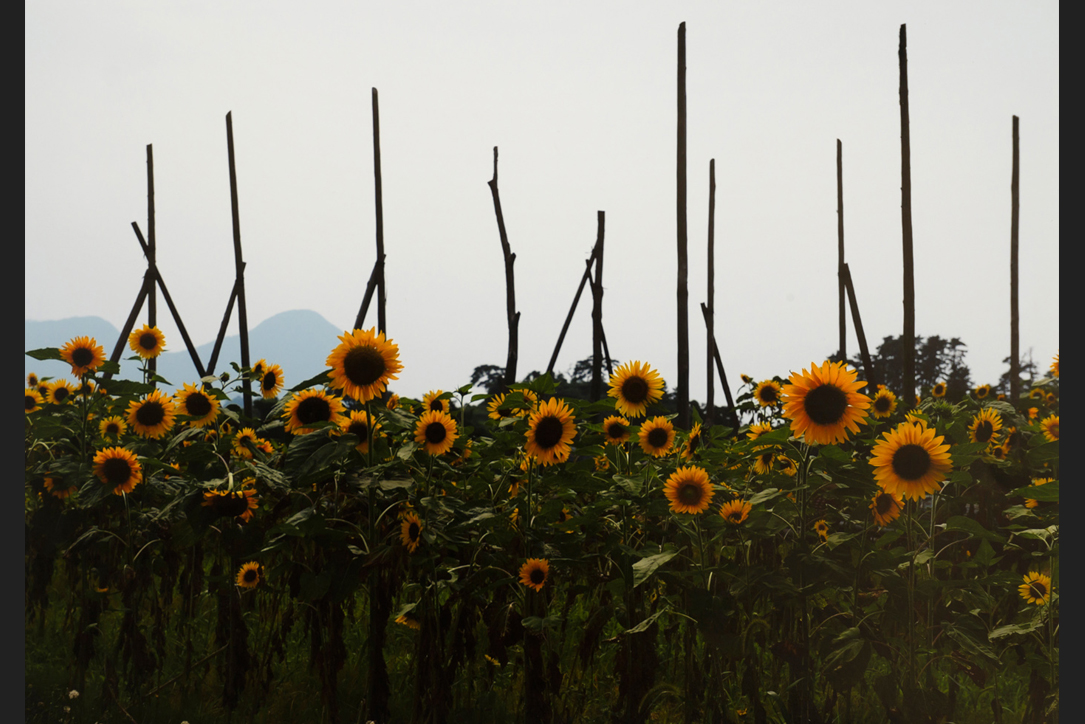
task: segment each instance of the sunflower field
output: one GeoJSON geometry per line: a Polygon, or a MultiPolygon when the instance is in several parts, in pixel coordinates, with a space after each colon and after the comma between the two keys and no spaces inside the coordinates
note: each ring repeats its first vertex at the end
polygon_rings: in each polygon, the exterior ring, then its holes
{"type": "MultiPolygon", "coordinates": [[[[682,431],[661,402],[666,384],[648,361],[617,366],[601,401],[561,398],[547,375],[492,396],[435,390],[420,400],[400,398],[387,389],[404,365],[396,345],[375,329],[346,331],[329,351],[326,371],[284,392],[282,370],[267,361],[184,384],[169,396],[147,363],[141,380],[120,380],[95,339],[80,337],[29,356],[69,362],[74,381],[28,378],[25,399],[25,534],[26,720],[56,722],[1036,722],[1057,720],[1059,700],[1059,360],[1017,400],[982,385],[954,404],[932,389],[908,406],[891,389],[869,389],[852,368],[828,361],[770,380],[742,379],[738,430],[700,420],[682,431]],[[253,418],[234,402],[246,382],[268,401],[253,418]]],[[[151,361],[166,342],[157,329],[133,332],[131,351],[151,361]]]]}

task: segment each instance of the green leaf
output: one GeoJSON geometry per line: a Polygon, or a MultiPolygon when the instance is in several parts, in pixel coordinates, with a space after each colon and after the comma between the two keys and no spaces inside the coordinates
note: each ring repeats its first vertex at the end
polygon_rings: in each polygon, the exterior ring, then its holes
{"type": "Polygon", "coordinates": [[[1059,502],[1059,481],[1052,481],[1052,482],[1037,486],[1028,486],[1016,489],[1009,494],[1010,497],[1020,497],[1028,499],[1033,499],[1042,502],[1059,502]]]}
{"type": "Polygon", "coordinates": [[[1038,619],[1022,624],[1012,624],[996,628],[988,634],[988,639],[993,640],[1015,634],[1026,634],[1041,628],[1042,622],[1038,619]]]}
{"type": "Polygon", "coordinates": [[[753,495],[748,501],[753,506],[760,505],[783,494],[781,490],[774,488],[767,488],[753,495]]]}
{"type": "MultiPolygon", "coordinates": [[[[1034,467],[1040,467],[1045,462],[1059,459],[1059,441],[1045,441],[1044,443],[1030,448],[1028,452],[1027,457],[1029,464],[1034,467]]],[[[1042,436],[1037,436],[1033,438],[1033,443],[1037,438],[1043,440],[1042,436]]]]}
{"type": "Polygon", "coordinates": [[[26,355],[38,360],[53,360],[64,361],[62,356],[61,356],[58,348],[42,348],[36,350],[26,351],[26,355]]]}
{"type": "Polygon", "coordinates": [[[1004,542],[1004,539],[983,527],[979,522],[972,518],[965,516],[953,516],[946,522],[946,531],[953,530],[962,531],[968,533],[970,537],[1004,542]]]}
{"type": "Polygon", "coordinates": [[[663,614],[669,611],[670,607],[664,607],[664,608],[639,623],[635,626],[623,632],[623,634],[632,634],[644,632],[663,614]]]}
{"type": "Polygon", "coordinates": [[[672,548],[661,553],[651,556],[642,559],[633,564],[634,588],[640,585],[650,578],[653,573],[663,565],[680,553],[680,549],[672,548]]]}
{"type": "Polygon", "coordinates": [[[290,389],[291,392],[295,392],[307,389],[314,386],[321,385],[326,385],[330,383],[330,379],[328,369],[315,376],[296,385],[290,389]]]}

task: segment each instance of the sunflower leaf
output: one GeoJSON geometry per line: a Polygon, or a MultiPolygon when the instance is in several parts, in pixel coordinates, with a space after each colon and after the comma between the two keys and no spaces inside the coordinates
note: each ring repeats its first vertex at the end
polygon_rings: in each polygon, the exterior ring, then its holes
{"type": "Polygon", "coordinates": [[[53,360],[64,361],[58,348],[43,348],[25,352],[26,355],[38,360],[53,360]]]}
{"type": "Polygon", "coordinates": [[[946,522],[946,531],[954,530],[966,532],[973,538],[986,539],[1003,542],[1001,537],[983,527],[979,522],[972,518],[965,516],[953,516],[946,522]]]}
{"type": "Polygon", "coordinates": [[[748,502],[754,506],[762,504],[777,497],[782,494],[782,491],[776,488],[767,488],[760,491],[750,498],[748,502]]]}
{"type": "Polygon", "coordinates": [[[1059,481],[1055,481],[1042,485],[1026,486],[1009,492],[1009,497],[1021,497],[1042,502],[1059,502],[1059,481]]]}
{"type": "Polygon", "coordinates": [[[993,640],[1014,634],[1025,634],[1037,630],[1041,625],[1040,620],[1035,620],[1024,624],[1013,624],[999,627],[991,631],[988,635],[989,640],[993,640]]]}
{"type": "Polygon", "coordinates": [[[327,369],[319,373],[319,374],[300,383],[289,390],[293,392],[304,390],[317,385],[326,385],[330,383],[330,379],[327,369]]]}
{"type": "MultiPolygon", "coordinates": [[[[1052,460],[1058,460],[1059,456],[1059,441],[1051,441],[1031,447],[1027,455],[1030,466],[1037,467],[1042,467],[1044,462],[1052,460]]],[[[1043,441],[1043,436],[1038,435],[1033,438],[1033,443],[1038,438],[1043,441]]]]}
{"type": "Polygon", "coordinates": [[[641,559],[633,564],[634,589],[649,579],[653,573],[666,563],[679,554],[680,549],[672,548],[661,553],[641,559]]]}

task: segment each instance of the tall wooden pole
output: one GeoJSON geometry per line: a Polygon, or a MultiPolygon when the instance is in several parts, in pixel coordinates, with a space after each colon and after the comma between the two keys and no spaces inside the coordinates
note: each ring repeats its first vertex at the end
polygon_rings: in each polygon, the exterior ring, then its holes
{"type": "Polygon", "coordinates": [[[593,288],[593,309],[592,314],[593,336],[593,349],[592,376],[590,388],[590,401],[598,401],[602,395],[602,369],[603,347],[602,321],[603,273],[603,252],[605,225],[605,212],[601,210],[597,212],[596,270],[593,288]]]}
{"type": "Polygon", "coordinates": [[[677,391],[677,421],[680,428],[688,429],[690,425],[689,392],[688,290],[686,173],[686,95],[685,72],[686,68],[685,23],[681,22],[678,31],[677,95],[677,242],[678,268],[677,293],[678,374],[677,391]]]}
{"type": "MultiPolygon", "coordinates": [[[[148,257],[149,270],[156,268],[156,244],[154,190],[153,157],[152,144],[147,144],[146,149],[148,204],[148,257]]],[[[151,276],[151,282],[148,287],[147,298],[148,326],[157,327],[157,303],[156,288],[153,282],[153,276],[151,276]]],[[[147,365],[152,373],[156,372],[156,358],[150,358],[147,365]]],[[[157,386],[153,379],[152,385],[157,386]]]]}
{"type": "Polygon", "coordinates": [[[838,231],[838,298],[839,320],[839,355],[841,361],[847,362],[846,343],[846,321],[844,267],[845,263],[844,246],[844,215],[842,169],[842,142],[837,138],[837,152],[836,157],[837,163],[838,231]]]}
{"type": "Polygon", "coordinates": [[[514,263],[516,256],[511,250],[506,231],[498,190],[498,147],[494,146],[494,165],[493,178],[488,183],[492,193],[493,200],[505,265],[507,298],[507,321],[509,333],[508,352],[503,383],[505,390],[516,381],[516,371],[518,356],[518,322],[521,314],[516,310],[514,275],[514,263]]]}
{"type": "Polygon", "coordinates": [[[707,372],[706,415],[708,423],[713,421],[714,410],[715,374],[713,349],[714,341],[714,227],[716,182],[715,181],[715,161],[711,158],[710,166],[708,237],[707,262],[707,302],[706,306],[707,338],[706,344],[707,372]]]}
{"type": "MultiPolygon", "coordinates": [[[[235,287],[237,291],[238,321],[241,352],[241,367],[248,370],[250,363],[248,337],[247,314],[244,287],[244,264],[242,253],[239,220],[239,211],[234,144],[232,125],[232,112],[228,112],[226,118],[230,187],[231,185],[231,203],[233,238],[235,258],[235,287]]],[[[242,382],[243,388],[243,407],[246,416],[252,417],[252,398],[251,381],[246,377],[242,382]]]]}
{"type": "Polygon", "coordinates": [[[1010,355],[1010,401],[1016,403],[1021,393],[1019,354],[1018,262],[1019,239],[1018,234],[1019,212],[1019,119],[1015,114],[1012,118],[1012,165],[1011,188],[1011,238],[1010,283],[1011,346],[1010,355]]]}
{"type": "Polygon", "coordinates": [[[386,317],[386,294],[384,264],[385,255],[384,240],[382,190],[378,95],[378,90],[374,87],[372,91],[373,145],[376,227],[376,257],[379,262],[377,282],[377,294],[378,326],[379,331],[387,334],[386,317]]]}
{"type": "Polygon", "coordinates": [[[909,112],[908,105],[906,26],[902,24],[900,29],[898,54],[900,71],[899,93],[901,116],[902,194],[903,277],[904,324],[902,337],[903,369],[903,389],[900,396],[905,410],[912,409],[915,401],[915,314],[914,273],[911,202],[909,112]]]}
{"type": "Polygon", "coordinates": [[[845,263],[841,270],[849,299],[849,303],[859,345],[861,358],[867,383],[867,391],[872,393],[878,381],[875,376],[864,331],[862,324],[855,292],[849,266],[845,263]]]}

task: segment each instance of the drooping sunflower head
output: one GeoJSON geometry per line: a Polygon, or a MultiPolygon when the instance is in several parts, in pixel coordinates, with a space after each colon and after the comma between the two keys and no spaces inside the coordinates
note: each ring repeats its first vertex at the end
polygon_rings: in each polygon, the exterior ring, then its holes
{"type": "Polygon", "coordinates": [[[697,466],[690,466],[678,468],[668,479],[664,486],[664,492],[670,503],[671,510],[676,513],[699,514],[707,511],[714,495],[707,471],[697,466]]]}
{"type": "Polygon", "coordinates": [[[753,471],[760,475],[767,475],[772,471],[776,456],[775,448],[767,447],[757,451],[752,467],[753,471]]]}
{"type": "Polygon", "coordinates": [[[883,490],[873,497],[869,507],[872,510],[875,521],[879,526],[884,527],[894,520],[899,517],[904,505],[904,501],[901,495],[894,493],[890,493],[883,490]]]}
{"type": "Polygon", "coordinates": [[[565,402],[556,398],[551,398],[537,407],[529,416],[525,447],[527,453],[536,457],[540,465],[546,466],[566,460],[570,454],[571,444],[576,432],[575,419],[571,409],[565,402]]]}
{"type": "Polygon", "coordinates": [[[881,419],[890,417],[896,409],[897,405],[897,400],[895,394],[887,389],[879,389],[872,399],[871,404],[871,410],[874,416],[881,419]]]}
{"type": "Polygon", "coordinates": [[[781,396],[781,387],[779,383],[773,380],[767,380],[758,384],[754,391],[754,397],[762,408],[767,407],[772,407],[780,404],[781,396]]]}
{"type": "Polygon", "coordinates": [[[261,394],[264,399],[276,399],[284,387],[284,375],[280,366],[276,364],[265,364],[258,377],[259,381],[261,394]]]}
{"type": "Polygon", "coordinates": [[[262,576],[262,566],[253,560],[242,565],[237,574],[235,580],[236,586],[253,589],[260,583],[262,576]]]}
{"type": "Polygon", "coordinates": [[[507,397],[507,393],[501,393],[494,396],[487,404],[488,414],[488,418],[496,420],[500,420],[516,416],[516,412],[510,407],[501,405],[507,397]]]}
{"type": "Polygon", "coordinates": [[[443,390],[432,390],[424,396],[422,405],[423,411],[439,411],[450,415],[450,403],[443,390]]]}
{"type": "Polygon", "coordinates": [[[253,428],[249,427],[244,427],[234,437],[231,447],[235,455],[242,459],[253,459],[253,450],[258,447],[260,439],[253,428]]]}
{"type": "Polygon", "coordinates": [[[791,458],[785,455],[780,455],[777,460],[782,473],[790,477],[796,476],[797,471],[797,465],[791,458]]]}
{"type": "Polygon", "coordinates": [[[314,430],[313,425],[324,422],[331,422],[338,423],[342,408],[342,399],[327,393],[322,389],[316,388],[302,391],[293,395],[284,408],[283,417],[288,418],[285,427],[288,432],[297,435],[306,434],[314,430]]]}
{"type": "Polygon", "coordinates": [[[201,506],[210,508],[221,517],[234,518],[242,522],[248,522],[254,517],[254,511],[258,509],[259,501],[255,490],[250,483],[241,489],[233,491],[223,490],[209,490],[204,492],[201,506]]]}
{"type": "Polygon", "coordinates": [[[845,364],[826,361],[820,368],[812,364],[809,372],[793,373],[789,379],[790,384],[783,386],[784,406],[783,415],[790,420],[793,434],[809,443],[824,444],[840,443],[847,440],[849,430],[856,434],[859,430],[858,425],[865,422],[870,401],[868,397],[858,392],[867,383],[856,380],[857,372],[846,368],[845,364]]]}
{"type": "Polygon", "coordinates": [[[947,386],[945,382],[940,381],[934,384],[931,389],[931,393],[934,398],[944,398],[946,394],[947,390],[947,386]]]}
{"type": "Polygon", "coordinates": [[[409,512],[401,516],[400,531],[400,539],[404,546],[408,548],[409,553],[414,553],[418,548],[422,541],[421,533],[422,529],[422,523],[418,516],[413,512],[409,512]]]}
{"type": "Polygon", "coordinates": [[[1059,415],[1053,414],[1041,421],[1040,426],[1045,439],[1051,442],[1059,441],[1059,415]]]}
{"type": "Polygon", "coordinates": [[[763,435],[772,431],[772,426],[770,422],[762,422],[760,423],[755,423],[751,424],[747,433],[747,439],[754,440],[763,435]]]}
{"type": "Polygon", "coordinates": [[[992,408],[985,408],[974,416],[969,426],[969,437],[972,442],[989,443],[993,442],[998,431],[1002,429],[1002,424],[1000,415],[992,408]]]}
{"type": "Polygon", "coordinates": [[[213,424],[218,415],[220,404],[216,396],[195,383],[185,383],[182,390],[178,391],[175,396],[178,413],[195,418],[189,422],[192,427],[203,427],[213,424]]]}
{"type": "Polygon", "coordinates": [[[128,340],[131,350],[144,359],[152,359],[157,357],[164,351],[165,345],[164,334],[156,327],[152,327],[145,324],[141,329],[133,331],[129,336],[128,340]]]}
{"type": "Polygon", "coordinates": [[[814,530],[822,541],[827,541],[828,537],[829,526],[825,520],[821,519],[814,524],[814,530]]]}
{"type": "Polygon", "coordinates": [[[942,444],[944,437],[935,435],[934,429],[906,422],[883,434],[883,438],[874,446],[870,463],[874,468],[874,478],[886,492],[898,494],[909,500],[919,500],[939,490],[941,481],[945,479],[952,465],[948,444],[942,444]]]}
{"type": "Polygon", "coordinates": [[[45,490],[58,499],[66,499],[75,491],[76,487],[73,482],[57,475],[49,475],[44,478],[43,486],[45,490]]]}
{"type": "Polygon", "coordinates": [[[632,361],[618,367],[610,379],[608,396],[616,398],[615,406],[620,413],[629,417],[642,417],[646,415],[648,407],[662,398],[664,382],[661,376],[647,364],[637,361],[632,361]]]}
{"type": "Polygon", "coordinates": [[[31,413],[39,410],[44,401],[41,395],[35,387],[27,387],[25,390],[25,413],[31,413]]]}
{"type": "Polygon", "coordinates": [[[675,431],[671,422],[666,417],[658,416],[641,425],[639,436],[639,442],[642,449],[645,453],[654,457],[662,457],[669,453],[673,446],[675,435],[675,431]]]}
{"type": "Polygon", "coordinates": [[[369,437],[371,432],[375,439],[376,433],[381,427],[380,421],[372,422],[372,431],[370,431],[370,419],[365,411],[354,410],[350,412],[349,417],[343,417],[340,422],[340,427],[343,433],[354,434],[360,440],[355,449],[364,454],[368,452],[369,446],[369,437]]]}
{"type": "Polygon", "coordinates": [[[726,522],[732,525],[738,525],[744,522],[752,510],[752,505],[747,501],[736,499],[723,504],[720,509],[720,514],[726,522]]]}
{"type": "Polygon", "coordinates": [[[420,418],[415,429],[415,441],[421,445],[425,451],[431,455],[440,455],[450,451],[458,435],[456,422],[447,413],[435,411],[426,411],[420,418]]]}
{"type": "Polygon", "coordinates": [[[140,400],[129,403],[127,414],[127,421],[134,431],[144,437],[158,439],[165,435],[174,425],[176,412],[174,404],[170,397],[160,390],[155,390],[140,400]]]}
{"type": "Polygon", "coordinates": [[[549,572],[549,564],[547,559],[529,558],[521,567],[519,573],[519,581],[524,585],[537,591],[542,590],[548,578],[549,572]]]}
{"type": "Polygon", "coordinates": [[[1024,582],[1018,587],[1019,593],[1026,603],[1038,605],[1044,605],[1048,603],[1051,592],[1051,580],[1049,575],[1033,571],[1026,574],[1023,578],[1024,582]]]}
{"type": "Polygon", "coordinates": [[[132,492],[137,484],[142,483],[142,471],[141,466],[135,454],[122,447],[110,447],[99,451],[95,456],[93,461],[95,475],[117,495],[132,492]]]}
{"type": "Polygon", "coordinates": [[[607,443],[611,445],[623,445],[630,437],[630,421],[624,417],[616,416],[610,416],[603,422],[603,430],[607,443]]]}
{"type": "Polygon", "coordinates": [[[395,619],[395,623],[402,625],[415,630],[421,630],[422,626],[421,620],[412,611],[401,614],[395,619]]]}
{"type": "Polygon", "coordinates": [[[744,385],[753,385],[754,381],[753,378],[748,375],[743,373],[739,375],[744,385]]]}
{"type": "Polygon", "coordinates": [[[990,384],[984,384],[975,388],[974,393],[977,399],[983,400],[989,397],[992,391],[992,388],[990,384]]]}
{"type": "Polygon", "coordinates": [[[703,432],[701,423],[694,423],[693,427],[682,449],[681,453],[684,460],[691,460],[699,449],[702,447],[702,436],[703,432]]]}
{"type": "Polygon", "coordinates": [[[397,377],[402,368],[399,358],[398,346],[393,343],[374,327],[369,330],[356,329],[339,337],[340,343],[327,358],[326,363],[331,369],[330,375],[333,387],[343,390],[344,394],[364,403],[383,393],[389,381],[397,377]]]}
{"type": "Polygon", "coordinates": [[[116,440],[127,431],[127,425],[122,417],[118,416],[111,416],[102,420],[99,424],[99,433],[103,438],[116,440]]]}
{"type": "Polygon", "coordinates": [[[73,376],[79,377],[97,369],[105,360],[104,349],[99,345],[94,338],[83,336],[72,339],[59,350],[63,359],[71,365],[73,376]]]}
{"type": "Polygon", "coordinates": [[[50,382],[46,383],[47,391],[46,401],[55,404],[63,404],[70,401],[76,389],[64,379],[58,379],[50,382]]]}
{"type": "Polygon", "coordinates": [[[385,403],[386,408],[389,410],[396,410],[399,406],[399,395],[392,392],[388,397],[385,403]]]}

